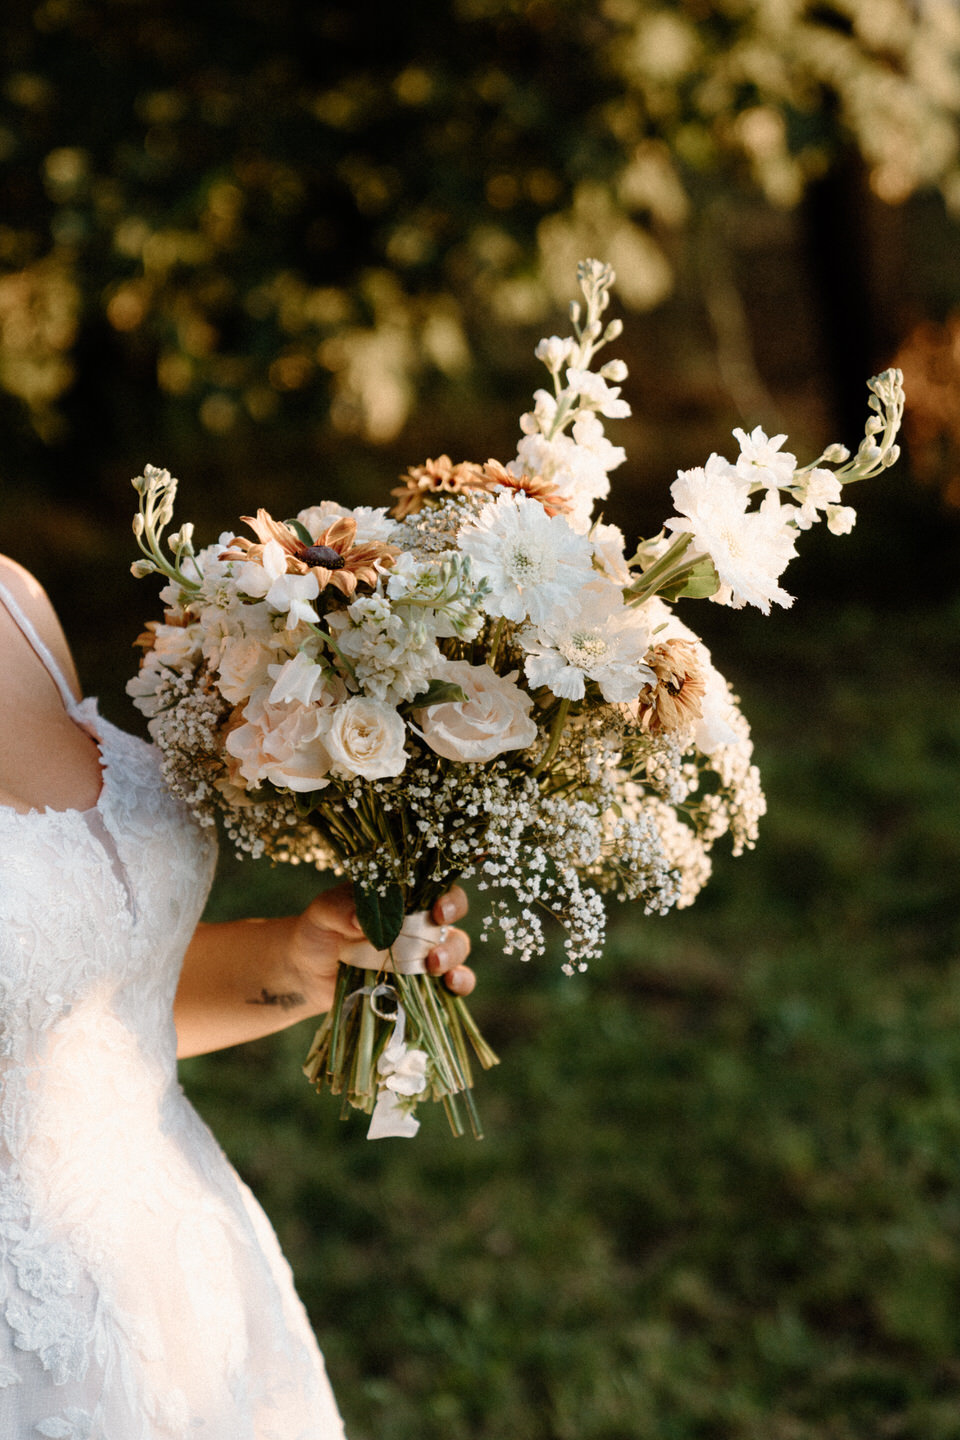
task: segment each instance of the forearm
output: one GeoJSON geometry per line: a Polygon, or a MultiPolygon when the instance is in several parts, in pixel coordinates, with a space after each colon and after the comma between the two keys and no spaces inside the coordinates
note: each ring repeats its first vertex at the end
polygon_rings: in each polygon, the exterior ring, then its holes
{"type": "Polygon", "coordinates": [[[173,1009],[178,1037],[178,1056],[182,1058],[243,1043],[286,1028],[301,1019],[324,1012],[332,1002],[333,978],[305,974],[292,957],[296,947],[292,943],[300,917],[267,920],[251,919],[198,926],[186,955],[173,1009]]]}

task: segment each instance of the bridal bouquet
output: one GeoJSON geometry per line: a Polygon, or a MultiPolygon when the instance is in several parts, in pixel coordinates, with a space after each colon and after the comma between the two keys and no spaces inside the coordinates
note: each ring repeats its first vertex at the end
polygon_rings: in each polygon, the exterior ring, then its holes
{"type": "Polygon", "coordinates": [[[198,551],[188,524],[167,538],[177,481],[153,466],[133,482],[141,501],[134,527],[143,555],[132,572],[165,576],[163,619],[147,623],[140,672],[127,686],[161,751],[166,781],[206,825],[219,818],[238,851],[345,874],[353,882],[365,942],[340,970],[334,1000],[305,1066],[311,1080],[373,1116],[370,1134],[413,1134],[418,1100],[441,1099],[456,1133],[479,1128],[471,1095],[471,1058],[496,1063],[463,1002],[425,971],[423,957],[437,938],[425,912],[454,880],[473,876],[488,900],[483,930],[524,961],[544,952],[543,916],[554,915],[566,929],[565,971],[583,970],[604,943],[604,893],[640,902],[648,914],[690,905],[709,877],[711,846],[729,832],[735,854],[753,845],[764,802],[745,717],[702,641],[673,612],[676,600],[705,597],[734,608],[792,603],[780,581],[800,533],[822,519],[838,535],[855,522],[843,488],[894,463],[903,404],[902,376],[892,369],[869,381],[871,416],[855,456],[837,444],[802,468],[778,436],[734,431],[740,453],[679,474],[671,489],[673,509],[659,535],[632,545],[593,512],[626,454],[605,435],[603,420],[627,416],[622,361],[596,359],[623,327],[605,319],[613,272],[592,259],[578,267],[583,300],[571,305],[572,336],[545,338],[535,350],[551,378],[521,422],[522,437],[511,463],[453,463],[446,455],[409,470],[388,508],[346,508],[326,498],[281,521],[260,508],[245,536],[229,531],[198,551]]]}

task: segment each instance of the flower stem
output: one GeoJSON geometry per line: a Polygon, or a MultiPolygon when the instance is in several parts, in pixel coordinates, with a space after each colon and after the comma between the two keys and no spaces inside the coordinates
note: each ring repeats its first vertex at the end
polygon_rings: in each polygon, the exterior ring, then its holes
{"type": "Polygon", "coordinates": [[[560,701],[553,724],[547,749],[531,773],[535,779],[547,769],[555,757],[559,747],[567,717],[571,704],[571,700],[565,698],[560,701]]]}

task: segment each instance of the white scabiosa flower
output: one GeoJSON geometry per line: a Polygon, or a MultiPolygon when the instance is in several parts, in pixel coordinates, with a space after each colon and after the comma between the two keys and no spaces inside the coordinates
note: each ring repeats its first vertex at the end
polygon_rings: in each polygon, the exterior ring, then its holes
{"type": "Polygon", "coordinates": [[[460,550],[468,556],[473,577],[487,582],[490,591],[482,598],[486,613],[514,621],[546,622],[555,612],[564,608],[592,576],[592,547],[586,537],[575,532],[561,515],[550,517],[539,503],[521,494],[505,493],[484,508],[477,517],[460,531],[460,550]]]}
{"type": "Polygon", "coordinates": [[[678,533],[689,531],[693,536],[693,551],[710,556],[723,587],[716,598],[738,609],[749,603],[769,614],[771,601],[789,607],[794,599],[776,583],[791,558],[795,557],[795,528],[788,523],[795,511],[793,506],[781,506],[778,490],[769,490],[758,510],[749,510],[751,482],[720,456],[712,455],[706,465],[680,473],[670,490],[680,516],[666,520],[667,528],[678,533]]]}
{"type": "Polygon", "coordinates": [[[643,686],[656,680],[653,671],[642,661],[650,640],[650,629],[642,612],[625,606],[619,587],[606,581],[597,581],[584,588],[574,602],[552,614],[537,627],[527,627],[518,637],[527,653],[525,672],[532,685],[546,685],[556,697],[577,700],[584,698],[587,678],[597,683],[605,700],[613,703],[634,700],[643,686]]]}

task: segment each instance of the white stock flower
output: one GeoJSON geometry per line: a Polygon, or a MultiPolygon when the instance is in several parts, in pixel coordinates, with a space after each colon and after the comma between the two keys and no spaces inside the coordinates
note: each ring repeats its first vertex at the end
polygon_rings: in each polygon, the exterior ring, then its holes
{"type": "Polygon", "coordinates": [[[153,630],[154,642],[151,653],[159,665],[182,672],[193,669],[201,655],[201,629],[196,623],[185,626],[158,623],[153,630]]]}
{"type": "Polygon", "coordinates": [[[737,472],[752,483],[775,488],[787,487],[792,483],[796,466],[796,457],[788,452],[781,452],[780,447],[787,438],[784,433],[769,438],[759,425],[749,435],[740,428],[734,429],[733,434],[739,443],[741,452],[736,465],[737,472]]]}
{"type": "Polygon", "coordinates": [[[526,749],[536,741],[539,729],[529,714],[533,704],[532,697],[516,685],[516,670],[505,676],[497,675],[489,665],[472,665],[464,661],[445,663],[435,678],[460,685],[466,696],[464,701],[438,704],[416,712],[422,737],[434,752],[453,761],[482,763],[510,750],[526,749]]]}
{"type": "Polygon", "coordinates": [[[625,702],[636,698],[642,686],[657,680],[652,670],[642,662],[650,640],[650,630],[642,610],[625,606],[619,586],[599,580],[583,588],[576,601],[556,611],[541,625],[523,630],[518,638],[526,651],[525,672],[532,685],[546,685],[556,697],[577,700],[584,698],[587,678],[596,682],[608,702],[625,702]]]}
{"type": "Polygon", "coordinates": [[[454,549],[431,554],[427,559],[419,558],[410,552],[402,552],[396,559],[386,579],[386,591],[389,598],[410,614],[415,606],[421,621],[436,638],[459,637],[468,641],[475,638],[483,624],[483,611],[476,584],[470,574],[469,563],[454,549]]]}
{"type": "Polygon", "coordinates": [[[327,617],[327,624],[341,654],[352,664],[357,684],[366,694],[387,704],[395,704],[412,698],[426,689],[429,679],[442,659],[433,632],[417,610],[402,616],[382,595],[358,599],[344,611],[334,612],[327,617]]]}
{"type": "Polygon", "coordinates": [[[569,337],[563,338],[554,335],[544,338],[536,345],[534,353],[536,358],[543,363],[552,374],[557,374],[570,358],[577,347],[575,340],[569,337]]]}
{"type": "Polygon", "coordinates": [[[547,620],[552,613],[568,604],[573,596],[592,576],[592,549],[585,537],[575,532],[561,515],[550,517],[539,503],[521,494],[505,493],[483,508],[476,518],[461,529],[459,540],[461,551],[469,557],[473,577],[486,581],[491,592],[482,599],[486,613],[519,622],[529,617],[535,624],[547,620]]]}
{"type": "Polygon", "coordinates": [[[806,531],[818,518],[818,512],[835,508],[842,495],[842,484],[834,472],[825,468],[815,468],[806,475],[799,478],[794,493],[801,503],[794,520],[799,528],[806,531]]]}
{"type": "Polygon", "coordinates": [[[601,414],[608,418],[625,418],[631,414],[631,408],[627,401],[619,399],[620,387],[609,385],[603,376],[590,370],[575,368],[568,368],[566,375],[567,386],[572,394],[578,395],[601,414]]]}
{"type": "Polygon", "coordinates": [[[286,573],[286,554],[277,540],[271,540],[263,547],[262,564],[252,561],[239,562],[235,571],[237,587],[243,593],[257,599],[264,599],[271,609],[287,616],[287,624],[291,627],[304,620],[318,621],[317,613],[310,602],[319,595],[319,585],[316,573],[312,569],[303,575],[286,573]]]}
{"type": "Polygon", "coordinates": [[[680,472],[670,491],[681,517],[667,519],[666,528],[679,533],[689,531],[694,536],[690,554],[703,553],[711,557],[722,585],[719,598],[738,609],[749,602],[768,614],[771,601],[789,607],[793,598],[776,583],[791,558],[795,555],[794,530],[788,523],[794,507],[781,506],[778,490],[769,490],[757,510],[749,510],[750,482],[721,457],[712,454],[706,466],[680,472]]]}
{"type": "Polygon", "coordinates": [[[384,778],[401,774],[408,760],[404,745],[406,737],[406,725],[396,710],[376,700],[354,696],[336,708],[326,739],[334,773],[348,779],[357,776],[367,779],[384,778]]]}
{"type": "Polygon", "coordinates": [[[850,533],[856,521],[856,510],[852,507],[846,506],[828,505],[826,509],[827,525],[830,532],[838,536],[850,533]]]}

